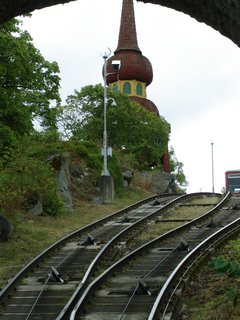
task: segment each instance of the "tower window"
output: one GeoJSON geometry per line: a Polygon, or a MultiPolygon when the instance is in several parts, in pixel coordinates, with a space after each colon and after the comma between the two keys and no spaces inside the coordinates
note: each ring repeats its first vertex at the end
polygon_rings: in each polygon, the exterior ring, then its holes
{"type": "Polygon", "coordinates": [[[142,84],[138,83],[136,89],[137,96],[138,95],[142,96],[142,84]]]}
{"type": "Polygon", "coordinates": [[[127,94],[131,94],[131,84],[129,82],[125,82],[123,86],[123,93],[127,94]]]}
{"type": "Polygon", "coordinates": [[[115,83],[113,86],[113,92],[118,92],[118,84],[115,83]]]}

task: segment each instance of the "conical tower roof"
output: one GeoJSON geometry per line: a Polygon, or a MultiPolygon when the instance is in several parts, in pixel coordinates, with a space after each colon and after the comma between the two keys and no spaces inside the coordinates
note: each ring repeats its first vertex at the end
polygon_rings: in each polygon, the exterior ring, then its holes
{"type": "MultiPolygon", "coordinates": [[[[114,55],[107,60],[107,84],[111,86],[112,89],[126,93],[129,95],[130,99],[145,107],[148,111],[152,112],[159,116],[158,108],[156,106],[152,101],[146,98],[146,87],[152,82],[153,76],[152,66],[149,60],[144,56],[139,48],[137,38],[133,0],[123,0],[122,7],[121,20],[118,43],[117,49],[115,50],[114,55]],[[112,64],[112,60],[120,60],[121,63],[119,72],[113,73],[112,64]],[[128,84],[128,89],[124,92],[124,86],[128,84]],[[137,88],[138,84],[141,88],[145,89],[138,91],[137,88]],[[135,91],[131,91],[133,86],[135,91]]],[[[166,151],[162,158],[163,172],[170,172],[168,150],[168,146],[166,143],[166,151]]]]}
{"type": "Polygon", "coordinates": [[[107,67],[107,73],[112,73],[112,68],[111,64],[112,60],[121,60],[121,67],[119,73],[115,75],[109,75],[107,78],[107,83],[109,84],[117,81],[118,80],[135,80],[143,82],[148,85],[152,82],[153,76],[152,66],[150,62],[147,58],[142,55],[141,51],[138,46],[137,35],[136,30],[134,8],[133,4],[133,0],[123,0],[122,9],[121,20],[118,43],[117,49],[115,50],[114,55],[108,60],[107,67]]]}
{"type": "Polygon", "coordinates": [[[120,28],[119,34],[118,45],[117,49],[115,50],[115,54],[122,50],[133,50],[138,51],[141,55],[141,52],[138,46],[137,36],[134,11],[133,0],[123,0],[121,19],[120,28]]]}

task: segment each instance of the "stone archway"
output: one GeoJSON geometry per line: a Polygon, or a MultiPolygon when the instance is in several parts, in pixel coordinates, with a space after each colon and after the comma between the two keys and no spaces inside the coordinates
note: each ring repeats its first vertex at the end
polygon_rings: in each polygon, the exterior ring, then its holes
{"type": "MultiPolygon", "coordinates": [[[[240,47],[240,0],[201,0],[203,1],[195,0],[137,0],[146,3],[150,3],[164,6],[186,13],[200,22],[203,22],[217,30],[223,35],[229,38],[240,47]]],[[[36,1],[28,0],[0,0],[0,23],[4,23],[8,20],[21,14],[27,13],[42,8],[59,4],[64,4],[75,0],[34,0],[36,1]]]]}

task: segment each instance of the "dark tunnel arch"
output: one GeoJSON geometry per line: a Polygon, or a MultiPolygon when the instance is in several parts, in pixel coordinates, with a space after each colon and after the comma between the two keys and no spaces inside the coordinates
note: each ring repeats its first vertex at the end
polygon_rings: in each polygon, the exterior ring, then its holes
{"type": "MultiPolygon", "coordinates": [[[[163,0],[137,0],[141,2],[165,6],[187,14],[198,21],[203,22],[210,26],[222,34],[230,39],[240,47],[240,0],[163,0]]],[[[0,0],[0,24],[5,22],[10,19],[19,15],[31,12],[35,10],[55,5],[68,3],[75,0],[0,0]]]]}

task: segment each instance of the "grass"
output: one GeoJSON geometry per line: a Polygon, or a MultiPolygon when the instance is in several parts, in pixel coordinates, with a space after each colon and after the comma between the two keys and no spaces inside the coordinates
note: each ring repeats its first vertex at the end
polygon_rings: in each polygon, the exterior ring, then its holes
{"type": "Polygon", "coordinates": [[[205,204],[214,205],[220,201],[220,198],[216,196],[206,196],[202,198],[195,199],[189,202],[189,203],[194,204],[207,205],[205,204]]]}
{"type": "Polygon", "coordinates": [[[177,209],[176,207],[171,210],[174,210],[174,215],[169,211],[171,214],[171,219],[179,219],[177,218],[184,219],[192,219],[197,217],[205,213],[210,210],[218,203],[220,199],[217,197],[204,197],[204,198],[192,200],[185,203],[190,205],[193,204],[193,205],[198,204],[198,206],[179,206],[177,209]],[[202,204],[203,206],[200,205],[202,204]],[[205,205],[208,204],[207,206],[205,205]]]}
{"type": "MultiPolygon", "coordinates": [[[[239,288],[240,284],[240,277],[231,278],[224,274],[219,274],[216,270],[211,267],[211,264],[206,263],[192,278],[189,284],[188,284],[181,297],[182,302],[185,306],[184,311],[179,319],[192,320],[236,320],[240,319],[240,292],[239,288]],[[229,295],[232,289],[236,290],[237,298],[237,304],[234,303],[233,296],[229,295]]],[[[239,263],[239,254],[240,236],[238,238],[230,241],[216,252],[216,256],[220,256],[239,263]]]]}
{"type": "MultiPolygon", "coordinates": [[[[185,204],[209,204],[209,206],[180,206],[170,209],[167,213],[163,215],[163,219],[169,219],[173,220],[175,219],[190,220],[196,218],[201,215],[210,210],[215,204],[219,202],[219,197],[210,197],[208,198],[198,199],[196,200],[186,201],[185,204]]],[[[155,225],[151,225],[146,229],[143,230],[143,232],[138,234],[138,239],[142,242],[150,241],[151,240],[169,231],[174,228],[175,228],[187,222],[174,222],[176,221],[162,222],[160,219],[155,225]]]]}
{"type": "Polygon", "coordinates": [[[89,203],[77,200],[75,202],[76,209],[72,212],[66,212],[56,217],[52,217],[44,215],[39,216],[35,216],[28,214],[18,214],[11,218],[14,225],[14,230],[10,239],[8,242],[0,242],[0,287],[4,285],[10,277],[11,277],[27,263],[43,250],[56,241],[71,232],[100,218],[116,211],[151,195],[150,193],[140,190],[133,190],[129,189],[125,195],[119,199],[115,199],[111,205],[93,205],[89,203]]]}
{"type": "Polygon", "coordinates": [[[146,227],[142,232],[138,234],[138,241],[141,242],[147,242],[158,237],[159,236],[183,224],[182,222],[168,222],[166,223],[157,223],[154,225],[149,225],[146,230],[146,227]]]}

